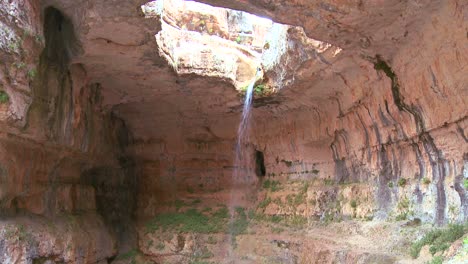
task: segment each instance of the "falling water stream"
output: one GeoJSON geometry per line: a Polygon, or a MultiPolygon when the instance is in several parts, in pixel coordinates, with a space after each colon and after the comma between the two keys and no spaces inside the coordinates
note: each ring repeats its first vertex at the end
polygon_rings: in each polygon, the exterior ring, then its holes
{"type": "Polygon", "coordinates": [[[229,248],[229,256],[230,260],[235,262],[235,257],[233,253],[234,232],[235,210],[236,206],[238,206],[243,194],[238,188],[240,184],[247,182],[251,172],[249,155],[247,145],[249,141],[250,124],[252,101],[255,83],[258,79],[262,77],[262,72],[261,68],[258,68],[255,77],[248,86],[246,91],[242,114],[241,120],[239,124],[237,138],[234,168],[234,172],[232,176],[232,182],[229,206],[230,215],[229,230],[231,246],[229,248]]]}

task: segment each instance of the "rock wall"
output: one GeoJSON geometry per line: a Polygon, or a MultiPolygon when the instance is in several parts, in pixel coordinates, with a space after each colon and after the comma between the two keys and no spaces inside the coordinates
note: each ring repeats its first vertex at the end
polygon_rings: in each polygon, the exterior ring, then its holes
{"type": "MultiPolygon", "coordinates": [[[[233,167],[237,127],[242,106],[242,96],[224,80],[190,75],[178,76],[160,55],[154,37],[161,29],[161,22],[147,17],[137,11],[144,1],[19,1],[0,1],[0,263],[62,262],[87,263],[104,262],[138,244],[141,251],[159,261],[158,244],[148,245],[148,241],[166,241],[159,234],[133,230],[161,213],[195,205],[217,208],[233,202],[233,195],[243,207],[265,216],[290,216],[306,222],[333,222],[348,218],[422,221],[439,225],[467,221],[468,139],[466,13],[466,6],[460,1],[328,1],[204,1],[267,15],[277,21],[304,27],[287,32],[295,39],[283,57],[288,83],[275,94],[255,98],[252,122],[250,168],[233,167]],[[243,185],[232,188],[234,169],[244,169],[243,185]],[[324,53],[317,52],[331,43],[333,48],[324,53]],[[50,3],[59,9],[47,8],[50,3]]],[[[191,245],[192,234],[181,236],[171,234],[170,239],[184,255],[191,245]],[[180,248],[179,241],[189,241],[180,248]]],[[[299,251],[320,251],[315,242],[295,248],[299,251]]],[[[199,33],[210,35],[210,30],[202,28],[199,33]]],[[[314,254],[300,256],[306,261],[314,254]]],[[[220,235],[220,241],[230,239],[220,235]]]]}
{"type": "MultiPolygon", "coordinates": [[[[467,150],[466,131],[468,110],[466,106],[466,59],[463,8],[455,1],[449,1],[434,10],[407,42],[399,44],[399,49],[390,58],[379,54],[389,54],[382,46],[369,56],[370,50],[362,50],[360,54],[345,50],[332,62],[324,66],[318,58],[307,61],[299,68],[295,83],[274,97],[256,99],[253,122],[252,161],[255,149],[264,153],[267,176],[286,185],[291,181],[310,181],[311,185],[307,200],[321,200],[320,196],[325,197],[321,205],[306,203],[307,210],[299,210],[302,215],[324,217],[331,208],[339,215],[353,216],[356,209],[359,217],[385,219],[402,219],[419,218],[426,222],[442,224],[467,220],[466,189],[463,185],[467,150]],[[339,205],[330,205],[334,197],[342,197],[339,205]],[[358,203],[357,208],[351,208],[350,201],[358,203]]],[[[234,143],[238,117],[235,113],[225,113],[222,118],[210,116],[190,121],[183,116],[173,116],[177,121],[169,125],[161,119],[159,129],[134,146],[145,160],[142,164],[143,189],[139,193],[142,202],[140,206],[151,215],[158,211],[158,200],[215,193],[228,192],[233,172],[234,143]]],[[[255,176],[251,167],[248,183],[259,188],[259,182],[267,180],[255,176]]],[[[291,192],[284,193],[282,200],[297,191],[293,186],[291,192]]],[[[273,214],[286,211],[280,208],[269,212],[273,214]]],[[[219,199],[228,199],[229,195],[217,194],[219,199]]],[[[206,102],[199,100],[200,106],[206,102]]]]}
{"type": "Polygon", "coordinates": [[[104,112],[101,107],[100,85],[90,81],[84,68],[79,64],[71,64],[71,59],[80,52],[80,43],[75,37],[73,24],[61,12],[53,8],[42,9],[36,1],[4,1],[0,3],[2,30],[9,33],[1,36],[2,75],[0,88],[2,92],[0,134],[0,263],[34,263],[48,260],[71,263],[94,263],[114,256],[119,245],[116,240],[125,235],[132,220],[134,173],[131,160],[124,152],[129,139],[129,134],[123,122],[112,114],[104,112]]]}
{"type": "MultiPolygon", "coordinates": [[[[466,22],[463,17],[461,7],[454,2],[447,2],[439,11],[429,18],[430,21],[413,41],[402,47],[389,62],[378,55],[371,57],[353,56],[357,72],[344,72],[337,76],[342,89],[326,103],[318,101],[300,101],[303,105],[273,119],[258,122],[256,130],[258,148],[265,150],[267,169],[271,175],[289,175],[284,177],[309,180],[317,178],[332,181],[339,191],[341,185],[346,190],[348,184],[365,185],[363,191],[343,200],[341,208],[349,207],[350,199],[369,207],[363,216],[385,218],[419,218],[425,221],[441,224],[467,221],[466,188],[462,185],[466,175],[466,155],[468,148],[466,137],[467,118],[466,85],[467,81],[465,48],[462,43],[467,41],[462,27],[466,22]],[[373,194],[370,204],[361,200],[367,196],[369,191],[373,194]]],[[[298,86],[296,94],[306,90],[298,86]]]]}

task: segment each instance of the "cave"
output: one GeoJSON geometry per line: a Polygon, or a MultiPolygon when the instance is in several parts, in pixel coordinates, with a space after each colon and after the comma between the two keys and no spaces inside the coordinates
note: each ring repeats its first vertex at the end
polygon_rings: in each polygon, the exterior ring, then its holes
{"type": "Polygon", "coordinates": [[[168,263],[468,263],[468,5],[462,0],[301,1],[135,0],[9,0],[0,2],[0,263],[10,264],[95,263],[99,264],[168,263]]]}

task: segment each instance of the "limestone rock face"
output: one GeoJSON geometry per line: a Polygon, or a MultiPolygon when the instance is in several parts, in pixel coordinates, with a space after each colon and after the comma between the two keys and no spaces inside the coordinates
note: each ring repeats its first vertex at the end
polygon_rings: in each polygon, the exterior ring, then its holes
{"type": "MultiPolygon", "coordinates": [[[[362,1],[200,0],[211,6],[200,9],[191,4],[174,0],[145,1],[93,0],[13,0],[0,3],[0,263],[92,263],[105,262],[135,247],[145,261],[192,261],[189,254],[205,254],[206,247],[216,254],[212,259],[222,261],[227,250],[213,240],[229,244],[230,237],[224,234],[206,235],[146,232],[146,223],[159,215],[193,207],[200,211],[232,203],[232,196],[240,197],[235,204],[267,219],[287,218],[290,225],[306,223],[318,236],[296,229],[287,236],[273,224],[271,228],[255,227],[251,233],[239,235],[237,253],[247,257],[238,263],[298,263],[321,259],[322,263],[393,262],[402,257],[402,242],[389,231],[377,226],[380,220],[397,221],[407,220],[438,225],[468,221],[468,48],[467,44],[468,6],[463,0],[362,1]],[[251,154],[252,167],[245,170],[243,186],[233,186],[236,135],[242,109],[243,89],[255,79],[259,64],[263,74],[255,83],[250,140],[245,146],[251,154]],[[334,237],[312,223],[329,223],[348,219],[366,220],[362,227],[335,223],[344,238],[334,237]],[[381,253],[379,239],[371,235],[376,230],[393,238],[381,253]],[[362,241],[374,246],[368,249],[344,243],[345,238],[362,241]],[[258,19],[241,11],[269,18],[258,19]],[[264,166],[265,173],[258,173],[258,166],[264,166]]],[[[415,231],[406,238],[416,239],[419,232],[415,231]]],[[[403,226],[392,224],[391,228],[399,231],[403,226]]]]}
{"type": "Polygon", "coordinates": [[[71,263],[93,263],[105,261],[117,253],[117,240],[124,232],[121,226],[130,222],[132,197],[116,190],[123,185],[130,187],[127,191],[132,193],[132,180],[128,181],[132,166],[123,151],[128,139],[128,132],[122,121],[113,115],[102,111],[100,85],[90,80],[82,64],[71,64],[71,58],[81,51],[71,21],[56,9],[42,7],[35,1],[4,1],[0,4],[2,12],[0,20],[7,35],[2,35],[0,55],[3,59],[1,73],[2,112],[0,124],[0,235],[0,263],[34,263],[47,261],[71,263]],[[129,208],[119,211],[123,205],[129,208]]]}

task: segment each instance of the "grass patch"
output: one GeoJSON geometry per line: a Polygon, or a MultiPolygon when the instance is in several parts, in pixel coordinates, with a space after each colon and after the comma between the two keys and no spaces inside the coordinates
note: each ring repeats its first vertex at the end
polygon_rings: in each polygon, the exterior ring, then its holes
{"type": "Polygon", "coordinates": [[[334,185],[335,181],[334,183],[334,180],[330,179],[324,179],[324,185],[329,186],[334,185]]]}
{"type": "Polygon", "coordinates": [[[465,223],[465,225],[457,224],[450,224],[447,228],[443,229],[435,229],[424,235],[424,237],[412,244],[410,250],[410,254],[413,258],[417,258],[419,256],[421,249],[426,245],[430,245],[429,250],[433,256],[435,254],[438,252],[442,252],[449,248],[451,243],[462,237],[464,234],[468,232],[468,223],[465,223]]]}
{"type": "Polygon", "coordinates": [[[0,91],[0,104],[4,104],[9,102],[9,95],[4,91],[0,91]]]}
{"type": "Polygon", "coordinates": [[[268,179],[264,181],[262,185],[263,189],[269,190],[273,192],[279,191],[281,189],[279,181],[271,180],[268,179]]]}
{"type": "Polygon", "coordinates": [[[133,249],[125,253],[121,254],[116,257],[116,260],[122,260],[133,259],[138,255],[138,251],[135,249],[133,249]]]}
{"type": "Polygon", "coordinates": [[[289,217],[285,218],[285,224],[288,226],[295,228],[303,228],[307,223],[307,218],[303,216],[297,215],[296,215],[289,217]]]}
{"type": "Polygon", "coordinates": [[[433,258],[429,264],[442,264],[444,259],[442,256],[437,256],[433,258]]]}
{"type": "Polygon", "coordinates": [[[236,207],[235,210],[235,217],[231,224],[230,223],[229,231],[234,237],[240,234],[244,234],[246,232],[248,225],[248,221],[247,216],[245,212],[245,209],[241,207],[236,207]]]}
{"type": "Polygon", "coordinates": [[[272,233],[276,234],[280,234],[280,233],[284,232],[284,228],[278,227],[272,227],[271,230],[272,233]]]}
{"type": "Polygon", "coordinates": [[[463,185],[465,189],[468,189],[468,179],[464,179],[463,181],[463,185]]]}
{"type": "Polygon", "coordinates": [[[291,206],[296,206],[302,204],[306,202],[307,191],[309,187],[309,183],[305,181],[301,187],[300,186],[299,193],[295,195],[294,194],[292,195],[290,194],[286,196],[287,203],[291,206]]]}
{"type": "Polygon", "coordinates": [[[409,209],[410,207],[410,202],[408,198],[407,197],[403,197],[398,203],[397,205],[397,209],[399,213],[396,217],[395,220],[398,221],[402,221],[407,219],[407,218],[411,213],[409,209]]]}
{"type": "Polygon", "coordinates": [[[258,206],[258,208],[265,209],[272,201],[270,197],[267,197],[267,198],[260,202],[258,206]]]}
{"type": "Polygon", "coordinates": [[[164,213],[157,216],[146,225],[147,232],[153,232],[160,229],[164,231],[169,230],[174,230],[185,233],[191,232],[202,233],[215,233],[223,231],[224,227],[226,224],[228,216],[227,208],[223,207],[211,215],[207,215],[200,212],[195,209],[190,209],[184,212],[176,212],[164,213]]]}

